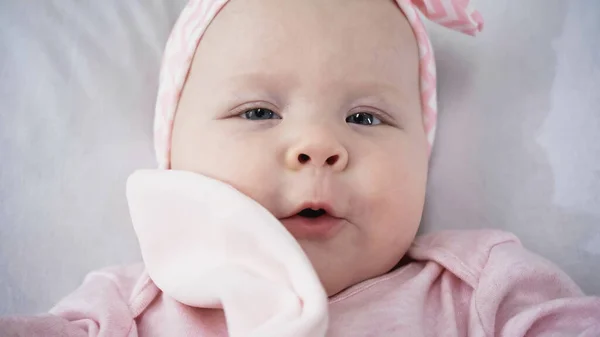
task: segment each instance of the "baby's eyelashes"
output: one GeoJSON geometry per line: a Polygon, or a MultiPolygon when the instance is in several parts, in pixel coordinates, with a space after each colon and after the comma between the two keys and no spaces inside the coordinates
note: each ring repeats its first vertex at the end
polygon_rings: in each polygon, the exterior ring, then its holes
{"type": "Polygon", "coordinates": [[[270,109],[262,108],[253,108],[245,111],[239,116],[243,118],[250,120],[264,120],[277,119],[281,119],[281,116],[280,116],[271,110],[270,109]]]}
{"type": "MultiPolygon", "coordinates": [[[[272,110],[267,108],[262,108],[253,108],[247,109],[238,116],[241,118],[254,121],[258,121],[278,119],[282,119],[283,118],[272,110]]],[[[357,112],[353,113],[346,117],[345,122],[348,123],[366,126],[374,126],[382,124],[382,120],[376,116],[372,113],[368,112],[357,112]]]]}
{"type": "Polygon", "coordinates": [[[346,118],[346,122],[348,123],[352,123],[360,125],[371,126],[373,126],[381,124],[382,122],[381,120],[372,114],[367,112],[357,112],[359,113],[354,113],[350,115],[346,118]]]}

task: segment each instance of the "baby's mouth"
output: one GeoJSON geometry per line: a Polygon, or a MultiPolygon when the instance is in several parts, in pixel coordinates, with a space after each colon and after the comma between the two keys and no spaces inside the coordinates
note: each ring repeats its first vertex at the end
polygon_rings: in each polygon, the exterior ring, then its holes
{"type": "Polygon", "coordinates": [[[312,208],[308,207],[303,209],[294,215],[283,219],[281,221],[291,234],[297,239],[322,240],[326,240],[336,235],[336,234],[345,222],[345,220],[334,216],[325,209],[323,208],[312,208]]]}
{"type": "Polygon", "coordinates": [[[298,216],[311,219],[317,218],[327,214],[327,212],[323,209],[317,209],[317,210],[310,208],[306,208],[304,209],[298,213],[298,216]]]}

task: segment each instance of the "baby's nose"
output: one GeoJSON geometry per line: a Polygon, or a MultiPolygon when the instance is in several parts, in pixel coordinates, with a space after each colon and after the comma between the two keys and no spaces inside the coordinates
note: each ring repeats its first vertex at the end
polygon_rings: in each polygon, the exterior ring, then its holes
{"type": "Polygon", "coordinates": [[[328,168],[335,171],[341,171],[345,169],[348,163],[348,153],[345,147],[338,141],[332,137],[329,136],[325,137],[305,137],[289,148],[286,155],[286,165],[289,169],[298,170],[309,166],[317,168],[328,168]]]}

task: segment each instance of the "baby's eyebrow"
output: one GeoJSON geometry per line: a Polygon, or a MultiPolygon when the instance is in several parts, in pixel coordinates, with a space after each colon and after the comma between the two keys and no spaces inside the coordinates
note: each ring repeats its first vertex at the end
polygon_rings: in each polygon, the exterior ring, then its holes
{"type": "MultiPolygon", "coordinates": [[[[401,84],[378,79],[356,78],[350,77],[333,81],[328,85],[333,88],[343,88],[343,92],[338,92],[345,102],[356,102],[361,104],[372,105],[385,110],[397,118],[403,114],[403,108],[410,99],[419,99],[417,87],[415,90],[415,98],[407,94],[407,89],[401,84]]],[[[263,70],[238,73],[223,79],[232,90],[228,92],[240,100],[249,89],[255,94],[260,91],[261,96],[266,96],[278,104],[283,102],[285,93],[292,91],[295,87],[301,85],[298,74],[278,73],[263,70]]]]}
{"type": "Polygon", "coordinates": [[[396,84],[385,81],[371,81],[365,80],[363,81],[356,81],[352,86],[355,90],[372,95],[379,95],[383,94],[387,96],[399,98],[397,99],[401,100],[406,99],[406,95],[404,91],[396,84]]]}
{"type": "MultiPolygon", "coordinates": [[[[359,101],[374,102],[385,105],[385,108],[391,111],[398,111],[400,107],[405,106],[410,98],[404,90],[403,90],[396,85],[379,81],[360,81],[348,86],[350,89],[347,94],[349,99],[353,99],[358,98],[359,101]]],[[[417,90],[414,97],[411,99],[419,99],[417,90]]]]}
{"type": "Polygon", "coordinates": [[[270,89],[277,89],[286,91],[290,89],[298,83],[297,77],[291,75],[270,73],[269,71],[254,72],[248,72],[236,74],[228,78],[227,81],[235,86],[244,87],[244,88],[258,86],[270,89]]]}

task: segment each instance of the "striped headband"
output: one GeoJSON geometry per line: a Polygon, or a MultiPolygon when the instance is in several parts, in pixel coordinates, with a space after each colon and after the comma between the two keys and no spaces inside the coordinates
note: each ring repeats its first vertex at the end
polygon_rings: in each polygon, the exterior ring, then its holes
{"type": "MultiPolygon", "coordinates": [[[[167,42],[161,69],[159,87],[156,105],[154,127],[154,140],[157,159],[160,168],[167,170],[170,166],[171,140],[172,136],[173,123],[178,104],[196,49],[203,34],[210,23],[229,0],[191,0],[184,9],[176,23],[167,42]]],[[[406,17],[413,30],[419,48],[420,76],[420,90],[424,129],[427,135],[430,149],[434,141],[437,117],[436,71],[432,47],[423,23],[420,18],[419,11],[426,17],[432,21],[449,28],[473,36],[482,29],[483,21],[480,13],[473,9],[469,0],[394,0],[406,17]]]]}

